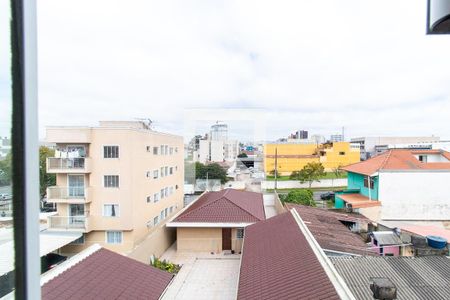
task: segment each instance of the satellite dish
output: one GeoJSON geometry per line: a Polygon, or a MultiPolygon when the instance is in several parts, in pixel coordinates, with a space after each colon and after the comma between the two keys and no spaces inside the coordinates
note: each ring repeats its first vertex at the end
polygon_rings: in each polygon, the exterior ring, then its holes
{"type": "Polygon", "coordinates": [[[450,0],[428,0],[427,7],[427,34],[450,34],[450,0]]]}

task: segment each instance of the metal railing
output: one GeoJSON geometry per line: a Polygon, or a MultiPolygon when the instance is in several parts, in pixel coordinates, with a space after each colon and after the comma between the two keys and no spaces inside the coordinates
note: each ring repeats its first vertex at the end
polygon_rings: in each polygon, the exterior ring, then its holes
{"type": "Polygon", "coordinates": [[[84,157],[80,157],[78,158],[47,158],[47,169],[84,169],[85,167],[85,159],[84,157]]]}
{"type": "Polygon", "coordinates": [[[84,187],[64,187],[54,186],[52,187],[48,187],[47,190],[47,198],[51,200],[52,199],[64,199],[75,198],[84,199],[86,196],[86,188],[84,187]]]}
{"type": "Polygon", "coordinates": [[[52,216],[48,217],[49,227],[49,228],[54,229],[86,229],[87,227],[87,217],[85,216],[52,216]]]}

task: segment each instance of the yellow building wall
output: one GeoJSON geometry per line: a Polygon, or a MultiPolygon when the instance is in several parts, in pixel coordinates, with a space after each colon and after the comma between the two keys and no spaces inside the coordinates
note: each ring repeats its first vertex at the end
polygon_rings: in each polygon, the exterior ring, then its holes
{"type": "Polygon", "coordinates": [[[305,165],[311,162],[319,162],[323,164],[325,171],[329,172],[336,168],[355,163],[360,161],[360,154],[359,149],[351,148],[349,142],[335,142],[332,146],[311,144],[298,144],[294,143],[288,144],[266,144],[264,147],[264,168],[267,175],[275,168],[275,149],[277,149],[277,168],[280,175],[290,175],[292,172],[301,170],[305,165]]]}
{"type": "MultiPolygon", "coordinates": [[[[204,252],[209,252],[220,253],[222,250],[222,228],[181,228],[177,228],[177,251],[204,252]]],[[[231,237],[232,249],[237,253],[241,252],[243,243],[243,239],[237,239],[237,229],[232,227],[231,233],[231,237]]]]}

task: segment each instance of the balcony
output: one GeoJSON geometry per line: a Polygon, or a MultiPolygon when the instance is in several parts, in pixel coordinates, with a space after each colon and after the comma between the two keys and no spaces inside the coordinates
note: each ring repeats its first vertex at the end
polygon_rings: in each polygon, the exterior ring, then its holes
{"type": "Polygon", "coordinates": [[[91,202],[90,195],[90,187],[68,187],[54,186],[47,188],[47,201],[53,203],[65,203],[82,204],[91,202]]]}
{"type": "Polygon", "coordinates": [[[63,230],[73,231],[86,232],[88,231],[88,217],[84,216],[49,216],[48,219],[48,230],[58,231],[63,230]]]}
{"type": "Polygon", "coordinates": [[[47,158],[47,173],[90,173],[90,158],[78,157],[76,158],[47,158]]]}

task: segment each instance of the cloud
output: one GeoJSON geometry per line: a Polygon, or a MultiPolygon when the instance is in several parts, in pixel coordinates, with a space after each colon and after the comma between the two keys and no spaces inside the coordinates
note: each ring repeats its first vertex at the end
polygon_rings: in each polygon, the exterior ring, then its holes
{"type": "Polygon", "coordinates": [[[95,125],[100,119],[130,119],[144,116],[153,119],[158,129],[183,134],[183,121],[187,109],[258,108],[268,111],[273,121],[266,129],[267,138],[276,138],[301,128],[326,135],[339,132],[344,125],[348,135],[412,135],[433,134],[449,137],[450,91],[448,81],[450,39],[446,36],[425,36],[425,2],[415,1],[261,1],[89,1],[48,0],[39,3],[38,19],[40,126],[41,137],[47,125],[95,125]]]}

